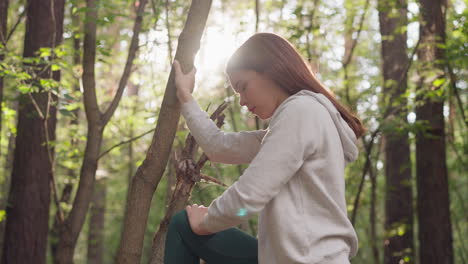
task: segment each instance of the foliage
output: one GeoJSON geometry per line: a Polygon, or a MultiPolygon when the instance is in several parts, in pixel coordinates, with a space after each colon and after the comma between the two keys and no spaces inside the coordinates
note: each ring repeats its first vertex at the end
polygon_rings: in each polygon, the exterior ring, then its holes
{"type": "MultiPolygon", "coordinates": [[[[286,37],[309,62],[320,80],[361,118],[369,130],[360,143],[360,157],[346,168],[346,196],[349,215],[357,209],[356,227],[360,243],[359,254],[352,261],[356,263],[375,263],[371,247],[375,244],[383,256],[384,236],[385,165],[381,134],[376,135],[373,149],[369,155],[377,181],[376,213],[377,241],[372,241],[370,234],[370,218],[371,190],[370,177],[365,174],[359,207],[355,209],[353,203],[358,191],[367,154],[364,147],[373,131],[408,133],[414,149],[414,135],[426,129],[427,123],[415,121],[415,106],[421,103],[419,95],[415,93],[418,58],[414,57],[408,73],[408,90],[401,98],[385,99],[382,92],[384,87],[393,83],[382,83],[380,49],[381,38],[378,26],[378,13],[372,0],[363,23],[363,27],[345,76],[343,66],[345,33],[355,37],[366,1],[296,1],[260,0],[259,30],[277,33],[286,37]],[[389,104],[408,113],[388,120],[384,114],[389,104]]],[[[107,188],[104,243],[105,263],[113,263],[122,227],[129,177],[142,162],[153,136],[153,132],[137,137],[155,128],[178,37],[185,22],[189,1],[170,0],[167,13],[165,7],[166,1],[152,0],[145,13],[143,31],[140,37],[140,50],[122,101],[105,131],[101,153],[119,144],[99,160],[99,169],[107,175],[107,188]],[[136,86],[138,94],[130,93],[136,86]],[[130,157],[130,145],[134,153],[130,157]]],[[[86,140],[86,120],[82,101],[83,93],[81,86],[82,66],[74,63],[73,56],[82,54],[84,14],[88,11],[84,6],[84,1],[75,0],[67,3],[63,45],[52,48],[41,48],[37,57],[23,58],[21,50],[24,33],[24,20],[20,23],[6,46],[0,46],[0,54],[5,56],[0,63],[0,77],[4,78],[4,99],[2,103],[1,162],[7,165],[10,138],[14,140],[18,96],[43,91],[51,92],[58,97],[58,109],[57,138],[55,143],[56,180],[59,193],[67,183],[75,185],[71,200],[75,194],[86,140]],[[61,71],[61,81],[40,77],[38,72],[49,73],[61,71]],[[71,15],[79,17],[79,26],[72,24],[71,15]],[[81,44],[77,51],[74,47],[75,37],[81,44]]],[[[443,63],[450,66],[457,79],[452,80],[447,72],[429,72],[433,86],[441,88],[425,92],[426,99],[444,99],[447,134],[447,156],[456,264],[468,260],[467,192],[468,148],[467,119],[463,120],[462,112],[467,116],[468,44],[467,0],[455,0],[447,11],[446,59],[443,63]]],[[[196,62],[198,70],[197,85],[194,95],[203,109],[209,104],[216,105],[229,96],[233,101],[226,113],[226,123],[223,128],[227,131],[255,129],[255,118],[238,105],[238,98],[229,94],[229,85],[222,73],[224,63],[232,51],[255,32],[255,1],[223,1],[214,1],[207,27],[196,62]],[[222,41],[228,37],[232,37],[232,42],[222,41]]],[[[100,1],[97,39],[96,82],[98,100],[101,111],[106,108],[114,94],[124,67],[132,32],[136,1],[119,0],[115,1],[100,1]]],[[[154,195],[145,240],[143,262],[149,257],[152,237],[164,213],[168,183],[167,170],[154,195]]],[[[229,185],[238,179],[246,167],[212,163],[207,163],[202,172],[215,177],[229,185]]],[[[210,183],[202,182],[195,185],[190,202],[207,206],[227,188],[210,183]]],[[[398,29],[408,31],[408,58],[415,47],[418,39],[418,7],[415,1],[409,1],[409,24],[398,29]]],[[[86,263],[87,225],[84,225],[75,255],[75,263],[86,263]]],[[[9,30],[24,7],[24,1],[11,4],[9,12],[9,30]]],[[[182,118],[173,149],[181,148],[188,132],[182,118]]],[[[257,218],[252,218],[248,232],[256,236],[257,218]]],[[[10,171],[2,166],[1,182],[6,185],[10,171]]],[[[391,231],[402,236],[406,231],[406,226],[397,226],[391,231]]],[[[62,209],[68,213],[71,204],[62,202],[62,209]]],[[[5,218],[5,212],[0,210],[0,222],[5,218]]],[[[414,176],[414,151],[411,159],[414,176]]],[[[51,212],[51,220],[55,213],[54,203],[51,212]]],[[[8,196],[5,187],[1,197],[8,196]]]]}

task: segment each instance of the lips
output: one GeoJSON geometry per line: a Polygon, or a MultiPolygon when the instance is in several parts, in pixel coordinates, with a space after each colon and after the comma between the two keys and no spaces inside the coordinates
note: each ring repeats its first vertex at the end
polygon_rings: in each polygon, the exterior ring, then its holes
{"type": "Polygon", "coordinates": [[[249,111],[253,112],[253,110],[257,107],[252,107],[254,108],[250,108],[249,111]]]}

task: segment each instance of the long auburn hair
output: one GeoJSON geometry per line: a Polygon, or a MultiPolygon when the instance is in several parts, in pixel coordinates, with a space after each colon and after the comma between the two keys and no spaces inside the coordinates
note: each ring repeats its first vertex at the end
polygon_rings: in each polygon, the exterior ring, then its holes
{"type": "Polygon", "coordinates": [[[325,87],[316,77],[314,73],[294,46],[286,39],[274,33],[256,33],[243,43],[231,56],[226,64],[225,74],[229,75],[238,70],[252,70],[264,75],[272,80],[290,95],[292,95],[302,90],[308,90],[325,95],[333,104],[337,109],[343,118],[353,130],[357,138],[360,138],[367,130],[363,125],[360,119],[345,106],[338,101],[325,87]]]}

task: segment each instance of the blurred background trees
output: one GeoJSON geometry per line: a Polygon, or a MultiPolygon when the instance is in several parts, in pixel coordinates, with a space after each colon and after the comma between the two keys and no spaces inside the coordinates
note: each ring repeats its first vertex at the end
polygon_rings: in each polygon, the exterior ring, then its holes
{"type": "MultiPolygon", "coordinates": [[[[225,62],[236,48],[255,32],[275,32],[285,37],[295,45],[325,85],[363,119],[370,131],[361,139],[359,159],[347,167],[345,176],[348,213],[359,235],[360,249],[352,263],[468,263],[468,154],[467,110],[468,28],[466,0],[356,0],[322,1],[247,0],[235,1],[213,1],[195,60],[197,79],[194,94],[202,108],[212,110],[225,100],[230,102],[223,127],[227,131],[251,130],[268,127],[268,121],[258,120],[238,103],[223,72],[225,62]]],[[[0,237],[2,260],[6,263],[18,263],[32,259],[37,263],[61,263],[55,255],[61,242],[76,240],[67,254],[76,263],[114,263],[122,236],[127,198],[133,178],[147,156],[159,118],[172,64],[192,1],[171,0],[111,1],[72,0],[68,1],[0,0],[0,237]],[[71,231],[63,228],[68,224],[74,225],[71,231]]],[[[188,131],[180,117],[174,140],[166,167],[151,200],[141,251],[141,261],[147,263],[152,255],[152,239],[158,228],[175,183],[175,154],[181,151],[188,131]]],[[[208,162],[201,172],[230,185],[241,175],[246,165],[235,166],[208,162]]],[[[203,181],[194,186],[190,203],[209,205],[226,187],[203,181]]],[[[238,227],[255,236],[258,222],[255,217],[238,227]]]]}

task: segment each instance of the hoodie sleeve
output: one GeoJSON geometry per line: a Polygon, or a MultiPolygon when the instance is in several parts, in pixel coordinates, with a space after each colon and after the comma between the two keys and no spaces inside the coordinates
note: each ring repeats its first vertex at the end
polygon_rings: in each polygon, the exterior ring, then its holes
{"type": "Polygon", "coordinates": [[[265,136],[258,153],[239,179],[235,182],[220,196],[213,200],[209,206],[203,222],[204,227],[211,232],[217,232],[238,225],[263,209],[267,203],[279,193],[281,189],[300,168],[306,158],[316,150],[317,134],[321,131],[319,122],[312,116],[309,108],[298,100],[293,100],[280,110],[270,122],[270,129],[265,136]]]}
{"type": "Polygon", "coordinates": [[[261,130],[234,132],[225,132],[219,129],[206,112],[202,110],[196,101],[193,99],[189,101],[181,104],[181,112],[191,133],[201,148],[206,154],[212,162],[216,162],[230,164],[243,164],[250,163],[259,150],[261,142],[267,130],[261,130]]]}

